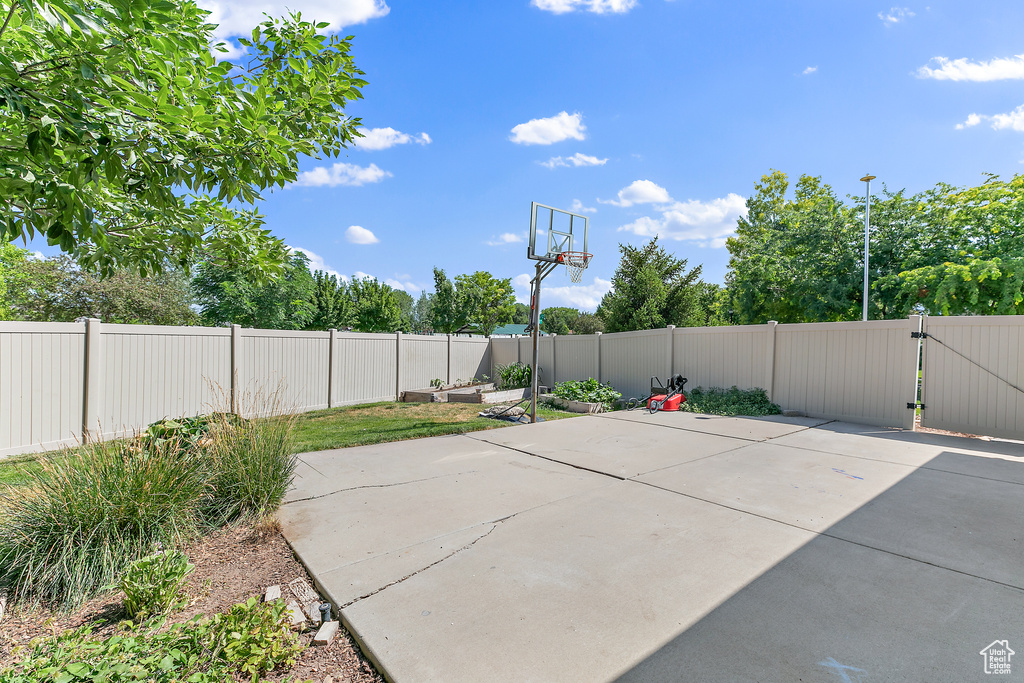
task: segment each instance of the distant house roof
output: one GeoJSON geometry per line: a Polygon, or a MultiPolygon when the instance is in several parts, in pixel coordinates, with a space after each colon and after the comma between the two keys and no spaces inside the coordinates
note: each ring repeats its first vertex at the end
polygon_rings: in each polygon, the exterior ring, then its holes
{"type": "Polygon", "coordinates": [[[524,335],[527,325],[525,324],[509,324],[496,328],[492,333],[492,335],[524,335]]]}

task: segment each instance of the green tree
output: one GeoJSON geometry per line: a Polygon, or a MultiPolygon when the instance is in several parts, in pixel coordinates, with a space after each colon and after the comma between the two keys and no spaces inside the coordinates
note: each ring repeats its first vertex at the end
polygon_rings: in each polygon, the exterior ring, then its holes
{"type": "Polygon", "coordinates": [[[577,309],[565,307],[550,307],[542,310],[542,315],[544,320],[541,326],[541,331],[551,334],[563,335],[572,334],[575,330],[575,325],[581,314],[577,309]]]}
{"type": "Polygon", "coordinates": [[[467,306],[467,322],[481,334],[490,335],[494,329],[511,321],[515,311],[515,301],[511,278],[499,279],[493,277],[488,271],[478,271],[468,275],[460,275],[455,278],[456,288],[461,294],[461,299],[467,306]]]}
{"type": "Polygon", "coordinates": [[[401,320],[400,329],[407,332],[413,330],[413,321],[415,302],[411,295],[402,290],[393,290],[392,295],[399,307],[401,320]]]}
{"type": "Polygon", "coordinates": [[[682,326],[692,325],[700,319],[699,303],[697,295],[700,282],[701,265],[687,270],[687,260],[674,257],[656,243],[659,241],[655,238],[640,248],[620,243],[621,260],[612,279],[612,288],[603,298],[597,313],[604,321],[608,332],[615,332],[658,328],[671,324],[682,326]]]}
{"type": "Polygon", "coordinates": [[[524,304],[517,302],[514,305],[514,310],[511,324],[524,325],[528,325],[529,323],[530,307],[524,304]]]}
{"type": "Polygon", "coordinates": [[[454,283],[448,279],[444,271],[435,267],[433,271],[435,283],[435,291],[433,297],[431,313],[431,324],[434,331],[440,333],[451,334],[462,328],[468,323],[470,314],[470,302],[466,302],[465,293],[462,289],[457,289],[454,283]]]}
{"type": "Polygon", "coordinates": [[[24,276],[24,265],[27,261],[28,251],[7,242],[0,241],[0,320],[12,320],[14,315],[11,305],[9,291],[17,286],[16,281],[24,276]]]}
{"type": "Polygon", "coordinates": [[[350,287],[354,303],[353,324],[355,329],[361,332],[385,333],[398,331],[402,323],[402,313],[394,291],[391,287],[372,278],[353,278],[350,287]]]}
{"type": "Polygon", "coordinates": [[[81,317],[94,317],[110,323],[172,325],[190,325],[198,323],[198,317],[190,305],[192,300],[187,275],[178,269],[167,269],[159,274],[144,278],[134,271],[117,270],[102,279],[92,272],[82,270],[71,258],[64,256],[42,260],[22,258],[7,269],[8,260],[0,256],[0,271],[6,270],[9,276],[5,318],[49,322],[69,322],[81,317]]]}
{"type": "Polygon", "coordinates": [[[253,207],[263,190],[295,181],[299,156],[335,156],[352,140],[361,121],[345,116],[344,109],[365,84],[349,53],[349,40],[317,34],[329,25],[304,22],[298,14],[262,22],[242,44],[250,50],[241,63],[219,62],[209,52],[215,26],[206,22],[211,14],[190,0],[81,2],[71,0],[1,0],[0,5],[0,109],[3,113],[0,142],[4,152],[0,173],[0,241],[40,234],[85,265],[107,273],[126,266],[145,272],[162,270],[168,261],[186,267],[201,253],[224,269],[247,270],[252,278],[281,274],[289,262],[287,247],[263,228],[262,218],[253,207]]]}
{"type": "Polygon", "coordinates": [[[317,330],[341,329],[351,324],[351,320],[354,309],[354,305],[349,289],[344,281],[339,281],[336,275],[329,275],[321,271],[315,271],[313,275],[312,306],[312,315],[305,329],[317,330]]]}
{"type": "Polygon", "coordinates": [[[201,262],[191,283],[196,300],[202,311],[201,316],[204,324],[217,326],[229,324],[236,324],[246,327],[270,329],[306,329],[315,315],[314,280],[309,271],[307,257],[299,252],[292,252],[282,275],[271,281],[261,282],[252,280],[244,270],[229,269],[212,261],[201,262]]]}
{"type": "Polygon", "coordinates": [[[413,329],[421,332],[432,331],[433,294],[422,291],[414,306],[412,315],[413,329]]]}
{"type": "Polygon", "coordinates": [[[575,332],[578,334],[594,334],[598,332],[604,332],[605,328],[604,321],[599,317],[590,313],[581,313],[575,322],[575,332]]]}

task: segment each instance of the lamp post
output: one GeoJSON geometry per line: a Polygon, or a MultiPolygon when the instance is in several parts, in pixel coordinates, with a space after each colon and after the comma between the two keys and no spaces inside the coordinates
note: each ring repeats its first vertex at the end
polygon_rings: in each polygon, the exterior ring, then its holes
{"type": "Polygon", "coordinates": [[[863,288],[863,320],[868,321],[869,281],[869,237],[870,215],[870,181],[876,178],[869,174],[867,174],[859,180],[866,183],[866,200],[864,226],[864,265],[863,288]]]}

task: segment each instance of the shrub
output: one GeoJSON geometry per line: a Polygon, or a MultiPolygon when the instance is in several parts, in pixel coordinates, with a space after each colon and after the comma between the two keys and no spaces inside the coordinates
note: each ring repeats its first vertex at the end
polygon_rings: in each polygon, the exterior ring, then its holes
{"type": "Polygon", "coordinates": [[[261,673],[293,664],[302,648],[297,638],[287,627],[286,608],[282,600],[261,604],[254,598],[210,619],[198,618],[162,629],[163,620],[150,621],[146,630],[136,629],[121,632],[105,638],[95,638],[88,627],[67,632],[55,638],[36,643],[32,651],[13,669],[0,673],[0,683],[26,683],[38,681],[87,681],[116,683],[130,681],[220,683],[241,674],[257,682],[261,673]]]}
{"type": "Polygon", "coordinates": [[[187,577],[195,569],[183,553],[175,550],[167,550],[150,554],[131,563],[122,575],[115,587],[123,591],[126,597],[124,603],[129,618],[139,621],[151,616],[165,614],[181,604],[181,590],[187,577]]]}
{"type": "Polygon", "coordinates": [[[510,364],[497,366],[496,371],[498,376],[500,389],[505,389],[526,388],[532,386],[532,367],[521,362],[516,362],[510,364]]]}
{"type": "Polygon", "coordinates": [[[558,383],[554,386],[553,394],[561,399],[583,402],[603,404],[606,410],[611,409],[612,405],[621,397],[621,393],[614,390],[610,384],[603,384],[592,378],[580,381],[569,381],[558,383]]]}
{"type": "Polygon", "coordinates": [[[211,495],[204,501],[203,514],[208,523],[218,525],[246,518],[257,520],[267,517],[278,508],[292,480],[297,460],[292,451],[292,430],[295,420],[294,415],[237,421],[224,420],[212,433],[204,454],[212,488],[211,495]]]}
{"type": "Polygon", "coordinates": [[[769,401],[766,390],[758,388],[743,391],[734,386],[729,389],[717,388],[702,389],[700,386],[686,392],[687,401],[680,405],[680,410],[688,412],[734,416],[740,415],[749,416],[760,416],[781,414],[781,407],[769,401]]]}
{"type": "Polygon", "coordinates": [[[197,530],[199,504],[210,490],[200,462],[194,452],[182,452],[174,441],[144,449],[136,442],[107,442],[85,445],[71,452],[45,460],[32,485],[17,488],[6,486],[0,490],[0,586],[7,585],[15,599],[49,603],[58,608],[74,609],[104,585],[112,583],[128,564],[152,551],[159,543],[170,547],[193,536],[197,530]]]}

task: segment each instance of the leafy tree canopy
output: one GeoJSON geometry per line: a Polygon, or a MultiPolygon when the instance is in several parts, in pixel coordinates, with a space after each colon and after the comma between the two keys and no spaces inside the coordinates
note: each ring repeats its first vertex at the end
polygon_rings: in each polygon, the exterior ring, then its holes
{"type": "Polygon", "coordinates": [[[468,323],[470,311],[470,303],[466,299],[465,291],[457,289],[455,285],[447,276],[444,270],[435,267],[433,270],[435,286],[431,309],[431,326],[435,332],[450,334],[460,329],[468,323]]]}
{"type": "Polygon", "coordinates": [[[575,332],[575,325],[581,314],[577,309],[566,307],[550,307],[542,310],[542,315],[544,319],[541,325],[541,331],[551,334],[564,335],[570,334],[575,332]]]}
{"type": "Polygon", "coordinates": [[[314,300],[315,282],[309,271],[307,257],[299,252],[292,252],[281,276],[266,282],[252,281],[243,270],[228,269],[212,261],[200,262],[192,281],[192,287],[196,300],[202,311],[201,315],[203,324],[217,326],[228,324],[236,324],[246,327],[270,329],[306,329],[313,319],[317,309],[314,300]]]}
{"type": "Polygon", "coordinates": [[[352,278],[350,289],[354,303],[353,325],[356,330],[363,332],[375,332],[379,333],[394,332],[400,329],[402,322],[402,312],[394,291],[391,287],[372,278],[352,278]]]}
{"type": "Polygon", "coordinates": [[[671,324],[679,326],[695,325],[701,316],[697,294],[699,290],[701,266],[687,270],[687,260],[674,257],[658,244],[656,238],[641,247],[620,244],[621,260],[612,279],[612,289],[603,298],[597,313],[604,321],[607,331],[615,332],[659,328],[671,324]]]}
{"type": "Polygon", "coordinates": [[[82,269],[68,256],[40,260],[26,258],[24,250],[10,258],[11,251],[0,246],[0,277],[7,282],[7,296],[0,295],[0,318],[49,322],[70,322],[82,317],[93,317],[111,323],[167,325],[192,325],[198,321],[198,316],[191,308],[191,295],[187,275],[179,270],[166,270],[160,274],[144,278],[135,271],[118,270],[103,278],[82,269]]]}
{"type": "Polygon", "coordinates": [[[483,335],[490,335],[494,329],[511,321],[515,311],[515,301],[511,278],[499,279],[484,271],[478,271],[468,275],[460,275],[455,278],[456,287],[466,308],[467,322],[483,335]]]}
{"type": "Polygon", "coordinates": [[[313,276],[312,303],[313,309],[312,315],[306,329],[317,330],[341,329],[350,325],[354,311],[354,304],[349,289],[344,281],[340,281],[336,275],[329,275],[321,271],[314,271],[313,276]]]}
{"type": "Polygon", "coordinates": [[[328,25],[304,22],[299,14],[263,22],[242,43],[250,50],[244,63],[217,62],[210,52],[214,26],[207,23],[209,13],[190,0],[82,2],[78,0],[0,0],[0,149],[0,241],[43,235],[84,265],[108,274],[127,266],[144,273],[162,270],[168,260],[186,267],[202,252],[207,263],[261,277],[286,272],[292,263],[284,244],[264,229],[262,218],[252,207],[264,190],[296,180],[298,156],[335,156],[352,140],[360,120],[346,117],[343,109],[365,84],[350,55],[350,40],[318,34],[328,25]]]}

